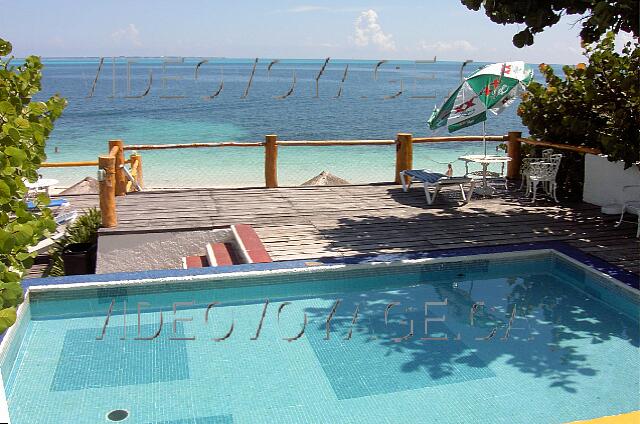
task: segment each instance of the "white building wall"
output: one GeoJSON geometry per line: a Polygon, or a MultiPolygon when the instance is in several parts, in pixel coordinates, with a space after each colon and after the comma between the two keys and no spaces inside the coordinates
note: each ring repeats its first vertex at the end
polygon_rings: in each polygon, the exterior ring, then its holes
{"type": "Polygon", "coordinates": [[[640,185],[640,171],[637,165],[625,170],[623,162],[611,162],[604,156],[587,154],[585,157],[585,173],[584,180],[583,201],[601,206],[612,204],[622,204],[623,200],[622,191],[622,187],[626,185],[640,185]]]}

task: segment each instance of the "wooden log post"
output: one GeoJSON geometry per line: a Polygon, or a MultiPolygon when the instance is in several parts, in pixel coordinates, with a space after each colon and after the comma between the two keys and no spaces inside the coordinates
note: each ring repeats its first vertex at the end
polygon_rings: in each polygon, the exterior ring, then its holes
{"type": "Polygon", "coordinates": [[[116,196],[121,196],[126,195],[127,178],[124,172],[123,168],[125,164],[124,149],[124,142],[121,140],[109,140],[109,151],[111,152],[116,145],[118,148],[115,157],[115,190],[116,196]]]}
{"type": "Polygon", "coordinates": [[[99,170],[103,171],[104,173],[103,177],[99,183],[99,199],[102,222],[102,227],[112,228],[117,226],[117,219],[115,193],[115,167],[116,159],[108,155],[100,156],[98,161],[99,170]]]}
{"type": "Polygon", "coordinates": [[[509,132],[507,136],[507,156],[511,159],[507,165],[507,178],[512,179],[518,179],[519,177],[521,162],[521,143],[518,138],[521,138],[522,134],[521,132],[509,132]]]}
{"type": "Polygon", "coordinates": [[[265,184],[267,188],[278,188],[277,169],[277,135],[265,135],[265,184]]]}
{"type": "Polygon", "coordinates": [[[396,161],[395,184],[401,184],[400,175],[401,171],[412,169],[413,158],[412,139],[412,134],[408,133],[398,133],[396,143],[396,161]]]}
{"type": "Polygon", "coordinates": [[[139,186],[142,188],[144,187],[143,178],[142,164],[142,160],[141,155],[136,152],[135,152],[130,155],[130,159],[132,164],[136,163],[135,175],[135,179],[139,186]]]}

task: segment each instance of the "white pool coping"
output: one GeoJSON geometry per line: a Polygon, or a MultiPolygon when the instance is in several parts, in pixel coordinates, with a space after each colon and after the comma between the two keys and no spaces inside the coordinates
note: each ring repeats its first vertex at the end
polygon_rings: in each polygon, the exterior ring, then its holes
{"type": "Polygon", "coordinates": [[[10,420],[8,406],[4,386],[4,382],[2,377],[0,374],[0,422],[10,424],[10,420]]]}

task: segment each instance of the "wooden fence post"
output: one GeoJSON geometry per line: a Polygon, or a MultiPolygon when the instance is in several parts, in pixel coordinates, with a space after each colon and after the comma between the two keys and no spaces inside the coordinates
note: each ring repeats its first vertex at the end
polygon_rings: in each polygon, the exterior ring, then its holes
{"type": "Polygon", "coordinates": [[[139,186],[142,188],[144,187],[143,179],[142,160],[141,155],[136,152],[135,152],[130,155],[130,159],[132,164],[136,163],[135,178],[135,179],[139,186]]]}
{"type": "Polygon", "coordinates": [[[122,196],[126,194],[127,178],[124,172],[123,168],[125,164],[124,151],[124,142],[121,140],[109,140],[109,151],[111,151],[115,145],[118,147],[115,158],[115,192],[116,196],[122,196]]]}
{"type": "Polygon", "coordinates": [[[515,179],[519,178],[520,169],[521,163],[521,142],[517,139],[521,138],[522,134],[521,132],[508,132],[507,138],[508,142],[507,147],[507,156],[512,159],[507,163],[507,178],[511,179],[515,179]]]}
{"type": "Polygon", "coordinates": [[[396,162],[395,183],[397,184],[401,183],[400,176],[401,171],[412,169],[413,156],[412,149],[412,134],[408,133],[398,133],[396,143],[396,162]]]}
{"type": "Polygon", "coordinates": [[[99,183],[99,199],[102,222],[102,226],[108,228],[112,228],[117,226],[116,202],[115,197],[115,167],[116,159],[113,157],[108,155],[106,156],[99,156],[98,162],[99,169],[104,171],[104,175],[102,179],[99,183]]]}
{"type": "Polygon", "coordinates": [[[277,169],[277,135],[265,135],[265,183],[267,188],[278,188],[277,169]]]}

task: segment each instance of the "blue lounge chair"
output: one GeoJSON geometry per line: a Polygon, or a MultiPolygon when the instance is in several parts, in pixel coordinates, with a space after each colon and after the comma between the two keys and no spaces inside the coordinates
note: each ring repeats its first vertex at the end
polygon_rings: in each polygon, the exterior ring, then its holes
{"type": "Polygon", "coordinates": [[[433,204],[438,193],[444,186],[456,185],[460,188],[463,200],[467,203],[471,198],[475,184],[473,179],[468,177],[449,177],[445,174],[433,172],[429,170],[406,170],[400,172],[400,177],[404,192],[408,191],[413,181],[423,182],[426,199],[429,205],[433,204]],[[468,194],[464,192],[464,184],[469,184],[468,194]]]}
{"type": "MultiPolygon", "coordinates": [[[[69,203],[66,199],[58,198],[56,199],[52,199],[48,205],[46,206],[50,208],[58,207],[62,207],[68,205],[69,203]]],[[[27,207],[30,210],[34,210],[38,209],[37,205],[31,200],[27,200],[29,201],[26,201],[27,207]]]]}

